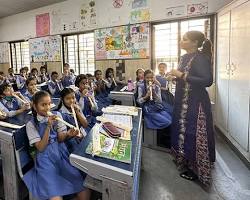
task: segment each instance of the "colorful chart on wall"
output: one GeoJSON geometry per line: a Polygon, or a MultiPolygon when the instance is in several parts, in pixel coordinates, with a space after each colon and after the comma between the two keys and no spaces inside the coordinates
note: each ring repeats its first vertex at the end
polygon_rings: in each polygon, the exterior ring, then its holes
{"type": "Polygon", "coordinates": [[[9,44],[7,43],[0,43],[0,62],[1,64],[6,63],[10,62],[9,61],[9,44]]]}
{"type": "Polygon", "coordinates": [[[111,59],[116,59],[145,58],[149,58],[150,53],[149,42],[149,23],[140,23],[142,24],[137,24],[115,27],[95,30],[95,56],[96,60],[111,59]]]}
{"type": "Polygon", "coordinates": [[[61,36],[57,35],[58,36],[51,36],[39,38],[31,39],[29,40],[30,60],[32,62],[36,62],[55,61],[61,61],[61,36]]]}

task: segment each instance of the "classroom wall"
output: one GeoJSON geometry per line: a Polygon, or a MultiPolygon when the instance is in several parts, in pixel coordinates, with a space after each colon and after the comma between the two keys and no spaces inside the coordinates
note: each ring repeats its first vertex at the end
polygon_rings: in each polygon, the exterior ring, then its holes
{"type": "MultiPolygon", "coordinates": [[[[51,35],[58,34],[63,34],[75,32],[81,32],[98,28],[116,26],[130,23],[129,18],[133,0],[124,0],[123,6],[120,8],[113,8],[113,0],[95,0],[96,4],[95,8],[96,18],[96,25],[85,26],[79,25],[83,22],[80,19],[80,11],[81,7],[86,7],[91,0],[69,0],[67,1],[44,7],[26,12],[11,16],[0,19],[0,41],[11,41],[31,38],[36,37],[35,16],[39,14],[50,13],[51,23],[51,35]],[[67,30],[63,30],[65,26],[67,30]]],[[[185,8],[183,14],[178,17],[182,18],[187,16],[186,6],[189,4],[204,2],[208,2],[208,13],[214,13],[225,5],[233,0],[211,0],[207,1],[195,0],[174,0],[176,1],[168,0],[148,0],[147,3],[151,16],[150,21],[154,22],[155,21],[169,20],[177,17],[167,17],[167,7],[184,6],[185,8]]]]}
{"type": "Polygon", "coordinates": [[[8,74],[8,70],[10,67],[10,63],[2,63],[4,64],[0,64],[0,71],[4,72],[5,76],[6,75],[8,74]]]}

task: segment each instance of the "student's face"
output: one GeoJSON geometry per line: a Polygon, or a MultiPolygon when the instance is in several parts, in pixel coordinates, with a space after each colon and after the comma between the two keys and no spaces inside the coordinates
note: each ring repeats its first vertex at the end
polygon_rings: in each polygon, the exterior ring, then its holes
{"type": "Polygon", "coordinates": [[[76,102],[75,93],[71,93],[67,95],[66,95],[63,100],[64,105],[68,108],[70,108],[72,104],[75,104],[76,102]]]}
{"type": "Polygon", "coordinates": [[[38,105],[33,105],[33,107],[38,114],[42,116],[48,116],[48,112],[50,111],[51,107],[51,100],[50,96],[43,96],[45,97],[41,98],[37,104],[38,105]]]}
{"type": "Polygon", "coordinates": [[[71,71],[70,70],[68,66],[64,66],[63,68],[63,72],[66,74],[67,74],[71,71]]]}
{"type": "Polygon", "coordinates": [[[79,84],[79,88],[81,92],[82,91],[85,89],[86,89],[86,85],[88,82],[88,80],[86,79],[82,79],[79,84]]]}
{"type": "Polygon", "coordinates": [[[24,70],[23,69],[20,73],[20,75],[24,77],[25,75],[26,77],[26,71],[24,70]]]}
{"type": "Polygon", "coordinates": [[[14,89],[10,86],[8,86],[3,92],[4,96],[12,96],[13,90],[14,89]]]}
{"type": "Polygon", "coordinates": [[[35,76],[38,74],[38,70],[37,72],[36,70],[32,72],[32,75],[35,76]]]}
{"type": "Polygon", "coordinates": [[[193,41],[188,38],[186,34],[184,34],[182,40],[180,41],[180,45],[181,49],[188,50],[195,48],[197,48],[197,41],[193,41]]]}
{"type": "Polygon", "coordinates": [[[53,74],[51,77],[52,80],[55,81],[58,79],[58,74],[53,74]]]}
{"type": "Polygon", "coordinates": [[[109,71],[108,75],[109,77],[113,77],[114,76],[113,71],[109,71]]]}
{"type": "Polygon", "coordinates": [[[142,70],[138,70],[138,78],[140,79],[144,79],[144,71],[142,70]]]}
{"type": "Polygon", "coordinates": [[[43,68],[40,70],[41,74],[45,74],[46,73],[46,69],[43,68]]]}
{"type": "Polygon", "coordinates": [[[31,80],[28,85],[27,88],[29,92],[32,92],[36,90],[37,89],[36,86],[37,82],[36,84],[36,80],[31,80]]]}
{"type": "Polygon", "coordinates": [[[153,82],[154,77],[153,73],[148,73],[145,77],[146,82],[149,83],[150,81],[153,82]]]}
{"type": "Polygon", "coordinates": [[[11,69],[9,69],[8,72],[9,74],[13,74],[13,70],[11,69]]]}
{"type": "Polygon", "coordinates": [[[166,71],[166,65],[160,64],[158,67],[159,72],[161,73],[165,73],[166,71]]]}
{"type": "Polygon", "coordinates": [[[102,72],[97,72],[96,75],[96,79],[98,80],[102,79],[102,72]]]}

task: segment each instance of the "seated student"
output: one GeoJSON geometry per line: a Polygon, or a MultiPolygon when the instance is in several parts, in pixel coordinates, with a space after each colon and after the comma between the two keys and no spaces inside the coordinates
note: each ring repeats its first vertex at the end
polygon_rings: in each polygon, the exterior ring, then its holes
{"type": "Polygon", "coordinates": [[[52,97],[56,98],[60,98],[60,93],[63,89],[63,86],[61,81],[58,77],[58,73],[55,71],[51,73],[51,79],[48,83],[48,89],[50,93],[52,96],[52,97]]]}
{"type": "Polygon", "coordinates": [[[105,80],[107,81],[106,85],[108,89],[109,92],[113,90],[117,85],[125,84],[125,82],[123,81],[117,80],[114,75],[114,71],[113,68],[108,68],[106,71],[105,76],[105,80]]]}
{"type": "Polygon", "coordinates": [[[50,79],[48,73],[47,75],[47,70],[46,66],[41,66],[40,69],[40,74],[38,80],[39,84],[40,83],[48,82],[49,80],[50,79]]]}
{"type": "Polygon", "coordinates": [[[78,131],[73,129],[67,130],[66,126],[55,119],[58,117],[62,117],[59,112],[55,112],[52,116],[47,113],[50,112],[51,100],[49,93],[42,91],[38,91],[33,97],[33,105],[32,109],[33,117],[26,125],[26,130],[30,145],[35,147],[36,151],[34,168],[32,169],[24,175],[23,180],[32,196],[37,199],[62,200],[62,196],[77,193],[77,198],[80,200],[87,200],[90,196],[90,191],[83,187],[84,180],[80,172],[69,163],[69,153],[64,142],[66,139],[74,137],[78,134],[78,131]]]}
{"type": "Polygon", "coordinates": [[[32,100],[33,95],[37,92],[39,91],[36,86],[37,84],[37,79],[34,77],[29,77],[26,81],[26,87],[27,89],[25,93],[23,94],[25,98],[26,98],[28,102],[31,102],[32,100]]]}
{"type": "Polygon", "coordinates": [[[1,99],[0,101],[3,107],[2,106],[2,110],[6,113],[8,117],[12,117],[21,113],[22,113],[27,110],[30,109],[30,106],[28,102],[26,103],[22,103],[27,100],[19,93],[15,93],[13,90],[12,86],[6,83],[5,83],[1,85],[0,86],[0,95],[1,99]],[[19,98],[16,97],[18,94],[19,98]],[[23,101],[21,101],[20,98],[23,100],[23,101]]]}
{"type": "Polygon", "coordinates": [[[154,73],[150,70],[146,70],[144,74],[144,84],[139,86],[138,89],[138,96],[137,101],[142,108],[143,110],[144,119],[146,124],[147,128],[154,129],[162,129],[168,127],[171,123],[171,116],[169,113],[169,109],[168,107],[164,107],[162,103],[160,86],[154,82],[154,73]]]}
{"type": "Polygon", "coordinates": [[[140,68],[136,70],[136,81],[134,82],[135,88],[135,99],[139,98],[138,97],[138,87],[143,86],[144,84],[144,74],[145,70],[141,68],[140,68]]]}
{"type": "Polygon", "coordinates": [[[7,79],[8,79],[11,84],[15,84],[16,82],[16,75],[14,73],[13,68],[9,68],[8,71],[7,79]]]}
{"type": "Polygon", "coordinates": [[[89,126],[91,129],[94,125],[96,121],[95,117],[94,116],[94,111],[98,110],[97,109],[97,105],[95,100],[93,96],[89,94],[89,89],[87,76],[82,74],[76,77],[75,86],[79,88],[75,95],[76,95],[76,99],[79,104],[79,105],[89,124],[89,126]]]}
{"type": "Polygon", "coordinates": [[[26,84],[25,84],[27,77],[27,73],[25,69],[23,68],[21,68],[20,71],[20,75],[17,76],[16,81],[18,90],[22,93],[24,93],[26,90],[26,84]]]}
{"type": "Polygon", "coordinates": [[[0,85],[4,83],[6,83],[10,84],[9,80],[7,78],[4,74],[4,72],[0,71],[0,85]]]}
{"type": "Polygon", "coordinates": [[[61,79],[63,87],[69,87],[70,85],[74,85],[75,83],[75,77],[70,71],[70,67],[68,63],[65,63],[63,67],[63,74],[61,79]]]}
{"type": "MultiPolygon", "coordinates": [[[[75,150],[79,143],[83,136],[85,137],[86,135],[86,131],[84,130],[88,127],[88,123],[85,117],[80,108],[76,103],[75,93],[73,89],[69,88],[64,88],[61,92],[61,101],[58,107],[59,112],[61,113],[64,120],[69,123],[75,126],[76,126],[76,124],[72,113],[71,104],[72,106],[73,104],[76,115],[81,134],[81,137],[74,138],[70,138],[70,139],[65,141],[66,145],[67,146],[70,153],[71,153],[75,150]]],[[[88,129],[87,132],[89,131],[88,129]]]]}
{"type": "Polygon", "coordinates": [[[38,76],[38,70],[36,68],[32,68],[30,73],[29,76],[30,77],[32,77],[36,79],[37,83],[40,83],[39,80],[40,82],[40,78],[38,76]]]}
{"type": "Polygon", "coordinates": [[[160,63],[158,66],[159,73],[160,74],[156,75],[156,80],[159,81],[161,88],[161,94],[163,103],[168,104],[172,106],[174,102],[174,98],[173,94],[169,91],[169,84],[167,80],[167,75],[166,73],[167,69],[167,65],[164,63],[160,63]]]}

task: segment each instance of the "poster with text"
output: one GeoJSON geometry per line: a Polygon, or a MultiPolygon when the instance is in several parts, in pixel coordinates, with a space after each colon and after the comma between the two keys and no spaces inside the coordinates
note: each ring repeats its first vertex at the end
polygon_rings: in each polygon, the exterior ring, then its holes
{"type": "Polygon", "coordinates": [[[31,39],[29,40],[30,60],[32,62],[36,62],[57,61],[61,61],[61,36],[57,35],[58,36],[51,36],[39,38],[31,39]]]}
{"type": "Polygon", "coordinates": [[[9,43],[0,43],[0,64],[9,63],[9,43]]]}
{"type": "Polygon", "coordinates": [[[149,23],[140,23],[142,24],[137,24],[115,27],[95,30],[95,56],[96,60],[111,59],[121,59],[149,58],[150,53],[149,42],[149,23]]]}

